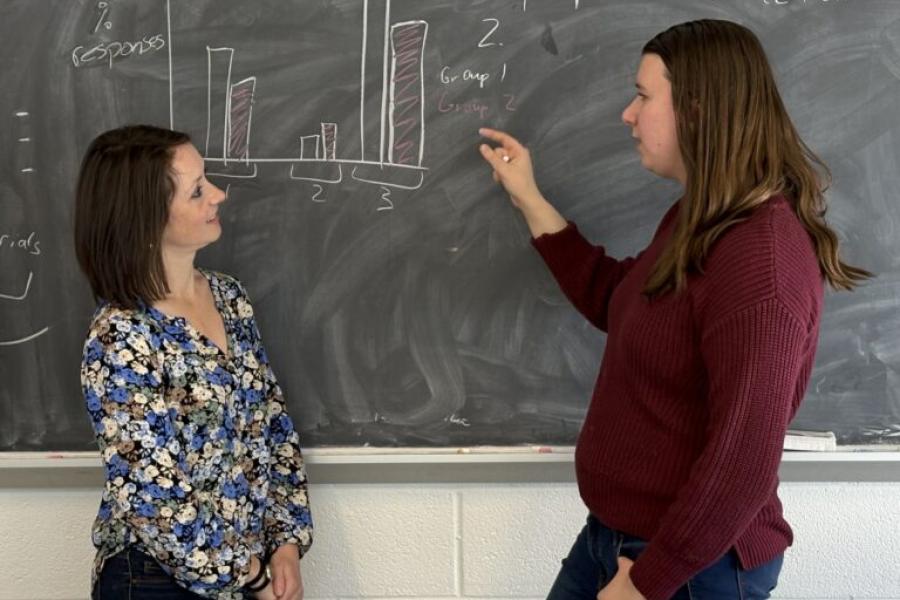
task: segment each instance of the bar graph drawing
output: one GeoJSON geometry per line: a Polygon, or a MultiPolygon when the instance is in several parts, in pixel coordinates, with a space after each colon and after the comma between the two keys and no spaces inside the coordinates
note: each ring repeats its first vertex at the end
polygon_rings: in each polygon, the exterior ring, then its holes
{"type": "Polygon", "coordinates": [[[207,126],[205,152],[205,157],[214,164],[213,168],[207,170],[209,174],[239,178],[254,178],[257,173],[256,165],[251,162],[249,148],[253,98],[256,82],[255,77],[248,77],[232,84],[232,66],[234,55],[234,48],[207,48],[207,72],[208,76],[207,111],[207,126]],[[214,81],[219,85],[217,94],[214,89],[214,81]]]}
{"type": "Polygon", "coordinates": [[[300,136],[300,159],[291,164],[289,177],[294,180],[303,180],[318,183],[338,183],[342,181],[343,173],[341,163],[336,160],[337,132],[337,123],[320,123],[320,133],[300,136]]]}
{"type": "Polygon", "coordinates": [[[355,166],[352,173],[354,179],[384,186],[405,189],[416,189],[422,185],[424,176],[422,161],[425,143],[424,96],[424,79],[423,74],[424,52],[428,27],[426,21],[408,21],[390,25],[388,37],[390,48],[385,57],[385,61],[390,60],[390,74],[384,83],[386,98],[382,103],[379,170],[363,165],[355,166]],[[387,161],[383,161],[385,145],[387,148],[387,161]],[[386,145],[384,137],[385,126],[388,130],[386,145]],[[392,167],[389,173],[385,171],[384,165],[392,167]]]}
{"type": "Polygon", "coordinates": [[[421,20],[390,22],[390,0],[383,0],[385,46],[382,61],[383,74],[381,83],[382,99],[379,120],[378,157],[367,157],[367,143],[372,147],[375,142],[365,140],[366,112],[366,89],[367,39],[369,27],[369,0],[364,0],[360,75],[360,154],[358,158],[343,156],[337,123],[322,120],[316,130],[296,132],[295,155],[258,158],[251,154],[251,129],[254,100],[257,91],[257,78],[251,75],[235,77],[235,66],[241,62],[232,47],[207,47],[207,116],[205,156],[209,174],[238,178],[255,178],[259,163],[288,163],[288,179],[319,183],[338,184],[344,179],[346,166],[354,180],[398,189],[417,189],[422,185],[427,168],[423,166],[426,134],[425,112],[424,61],[428,22],[421,20]]]}

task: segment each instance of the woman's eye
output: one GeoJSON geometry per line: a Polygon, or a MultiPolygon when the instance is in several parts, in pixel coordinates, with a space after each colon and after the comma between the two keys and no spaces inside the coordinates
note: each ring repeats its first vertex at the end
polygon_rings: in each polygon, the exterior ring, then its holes
{"type": "Polygon", "coordinates": [[[197,186],[191,196],[193,198],[198,198],[202,196],[202,188],[199,186],[197,186]]]}

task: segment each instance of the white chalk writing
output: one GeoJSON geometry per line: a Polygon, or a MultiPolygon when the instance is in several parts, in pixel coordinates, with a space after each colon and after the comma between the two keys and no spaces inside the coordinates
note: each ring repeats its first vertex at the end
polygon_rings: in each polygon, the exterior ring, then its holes
{"type": "Polygon", "coordinates": [[[33,255],[41,255],[40,242],[37,238],[36,232],[32,232],[26,236],[22,235],[4,233],[0,235],[0,252],[11,250],[21,250],[33,255]]]}
{"type": "Polygon", "coordinates": [[[112,68],[114,61],[120,59],[135,55],[142,55],[161,50],[167,45],[161,33],[151,36],[145,36],[139,41],[117,41],[101,42],[89,47],[81,45],[75,47],[71,52],[71,59],[76,68],[84,67],[99,61],[107,61],[108,67],[112,68]]]}

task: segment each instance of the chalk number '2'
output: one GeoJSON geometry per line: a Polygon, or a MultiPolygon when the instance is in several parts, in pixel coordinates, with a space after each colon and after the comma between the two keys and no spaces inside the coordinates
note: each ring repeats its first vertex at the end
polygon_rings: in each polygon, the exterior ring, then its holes
{"type": "Polygon", "coordinates": [[[494,33],[499,28],[500,22],[497,18],[486,18],[481,21],[487,23],[493,23],[493,26],[488,32],[481,40],[478,44],[479,48],[489,47],[491,46],[498,45],[502,46],[502,43],[490,42],[487,41],[494,33]]]}

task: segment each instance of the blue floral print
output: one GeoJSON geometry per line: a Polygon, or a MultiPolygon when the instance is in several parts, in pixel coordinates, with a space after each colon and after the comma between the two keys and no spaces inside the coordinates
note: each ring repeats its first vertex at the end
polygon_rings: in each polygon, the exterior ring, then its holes
{"type": "Polygon", "coordinates": [[[106,469],[106,482],[91,537],[98,550],[94,568],[95,583],[106,559],[131,546],[152,556],[183,586],[204,597],[231,600],[244,598],[240,588],[248,574],[250,556],[267,554],[287,543],[297,544],[302,556],[312,543],[312,524],[307,494],[307,479],[298,437],[266,355],[247,294],[234,277],[204,270],[225,326],[229,346],[222,350],[181,318],[168,316],[149,306],[129,311],[102,304],[94,317],[84,348],[81,376],[85,400],[106,469]]]}

